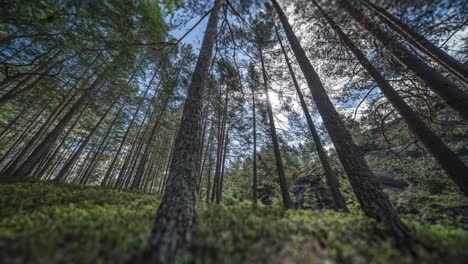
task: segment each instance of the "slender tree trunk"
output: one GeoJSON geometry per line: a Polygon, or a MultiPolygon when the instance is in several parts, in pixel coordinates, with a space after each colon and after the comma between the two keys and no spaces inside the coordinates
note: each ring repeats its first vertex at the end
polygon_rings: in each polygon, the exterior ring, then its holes
{"type": "Polygon", "coordinates": [[[279,143],[277,135],[273,111],[269,95],[268,82],[263,55],[263,52],[259,46],[258,49],[262,70],[264,91],[266,96],[266,101],[269,120],[270,129],[271,137],[273,145],[274,152],[277,171],[279,178],[281,192],[283,204],[284,208],[291,208],[292,206],[284,167],[282,159],[281,154],[279,143]]]}
{"type": "Polygon", "coordinates": [[[202,126],[201,122],[204,91],[208,77],[214,43],[216,36],[218,18],[223,0],[215,0],[207,26],[197,62],[192,78],[184,108],[182,118],[176,139],[175,148],[164,194],[156,215],[148,246],[143,255],[143,259],[152,262],[166,263],[173,262],[178,251],[187,248],[192,240],[197,215],[196,204],[196,182],[199,171],[200,160],[198,156],[199,140],[202,126]]]}
{"type": "Polygon", "coordinates": [[[220,181],[218,190],[219,194],[218,195],[219,199],[219,203],[221,202],[222,198],[223,183],[225,170],[226,161],[227,149],[229,142],[229,132],[227,129],[226,133],[225,140],[223,147],[224,150],[223,151],[222,164],[221,162],[222,167],[220,177],[220,181]]]}
{"type": "Polygon", "coordinates": [[[255,86],[251,84],[252,102],[252,123],[253,129],[252,133],[253,141],[252,160],[253,164],[252,165],[252,200],[254,205],[256,207],[258,198],[257,197],[257,144],[256,111],[255,89],[255,86]]]}
{"type": "Polygon", "coordinates": [[[143,152],[142,159],[138,167],[136,172],[134,184],[132,184],[132,188],[136,188],[141,185],[141,181],[144,174],[147,163],[148,158],[151,148],[151,143],[155,138],[156,132],[158,131],[161,119],[166,110],[168,104],[172,96],[180,74],[180,69],[177,75],[171,85],[171,86],[164,97],[165,97],[161,103],[161,105],[156,117],[156,118],[152,127],[147,141],[143,152]]]}
{"type": "Polygon", "coordinates": [[[311,116],[309,110],[305,101],[301,90],[298,83],[294,72],[288,57],[286,50],[280,37],[278,31],[276,24],[274,22],[275,31],[281,47],[292,81],[299,98],[302,109],[306,118],[307,123],[311,134],[313,138],[317,153],[325,173],[326,179],[327,184],[332,196],[336,209],[348,212],[347,206],[339,188],[339,184],[337,176],[333,171],[330,164],[326,153],[323,147],[321,140],[311,116]]]}
{"type": "Polygon", "coordinates": [[[446,101],[446,103],[459,113],[463,118],[468,119],[468,94],[460,89],[456,85],[434,69],[429,66],[401,44],[392,34],[384,31],[375,23],[369,19],[359,10],[350,3],[349,0],[340,0],[339,3],[359,24],[373,35],[377,39],[399,60],[404,64],[433,91],[446,101]]]}
{"type": "Polygon", "coordinates": [[[214,126],[213,122],[211,122],[209,135],[208,136],[208,141],[206,145],[206,147],[203,154],[203,160],[201,168],[200,175],[198,183],[198,195],[200,200],[200,198],[202,187],[202,177],[205,173],[206,169],[206,163],[209,158],[209,154],[210,147],[212,143],[213,132],[214,130],[214,126]]]}
{"type": "Polygon", "coordinates": [[[212,160],[211,150],[208,159],[208,166],[207,183],[206,200],[206,204],[208,204],[210,203],[210,199],[211,183],[212,164],[213,163],[212,160]]]}
{"type": "Polygon", "coordinates": [[[60,121],[41,143],[34,150],[28,158],[17,168],[13,168],[7,171],[8,175],[21,177],[30,176],[35,167],[37,166],[39,161],[49,152],[55,142],[71,119],[85,106],[92,95],[101,85],[101,78],[98,77],[82,95],[77,101],[64,116],[60,121]]]}
{"type": "Polygon", "coordinates": [[[20,118],[21,118],[26,114],[29,109],[30,108],[26,107],[10,122],[9,123],[0,133],[0,140],[2,140],[5,135],[10,131],[12,127],[16,125],[20,118]]]}
{"type": "Polygon", "coordinates": [[[84,149],[87,145],[91,138],[100,126],[119,99],[120,97],[118,96],[107,110],[98,121],[88,134],[87,136],[76,151],[74,153],[70,159],[62,168],[55,179],[56,181],[60,181],[65,179],[67,174],[69,173],[71,167],[78,159],[84,149]]]}
{"type": "Polygon", "coordinates": [[[319,77],[312,66],[284,14],[276,0],[272,0],[274,6],[284,28],[290,44],[311,91],[313,97],[323,120],[325,126],[335,147],[339,158],[346,172],[355,193],[365,214],[387,225],[399,241],[408,241],[412,239],[408,229],[400,219],[389,200],[387,196],[382,190],[377,180],[368,166],[358,148],[354,142],[351,135],[345,127],[324,88],[319,77]]]}
{"type": "MultiPolygon", "coordinates": [[[[65,144],[68,137],[75,128],[87,108],[84,108],[80,113],[75,119],[75,120],[72,124],[68,129],[68,130],[58,145],[52,153],[48,159],[48,160],[40,170],[38,173],[36,173],[35,177],[40,178],[42,178],[45,173],[49,170],[51,175],[55,170],[57,166],[58,167],[61,163],[62,159],[65,157],[65,153],[68,149],[68,147],[64,148],[63,147],[65,144]],[[57,156],[58,153],[58,157],[63,157],[58,159],[59,160],[55,162],[55,165],[53,162],[57,156]],[[59,154],[59,152],[62,148],[63,149],[61,153],[59,154]]],[[[50,178],[50,176],[46,178],[50,178]]]]}
{"type": "Polygon", "coordinates": [[[151,79],[145,90],[144,94],[140,100],[131,120],[124,135],[117,151],[108,168],[104,177],[104,179],[110,179],[110,177],[118,160],[124,145],[125,145],[127,139],[130,131],[131,130],[139,112],[142,105],[151,86],[156,76],[159,69],[158,65],[158,69],[155,70],[151,79]]]}
{"type": "Polygon", "coordinates": [[[468,67],[448,54],[442,49],[438,47],[431,42],[424,36],[411,28],[390,13],[384,9],[374,4],[367,0],[360,0],[365,5],[385,23],[390,28],[395,32],[404,38],[404,40],[412,46],[420,51],[432,60],[440,65],[449,72],[466,86],[468,86],[468,67]]]}
{"type": "Polygon", "coordinates": [[[175,145],[174,147],[175,142],[171,142],[171,150],[169,155],[167,159],[167,163],[164,170],[163,176],[160,182],[158,189],[158,193],[163,193],[165,188],[167,177],[167,176],[169,172],[172,159],[174,151],[175,145]]]}
{"type": "Polygon", "coordinates": [[[146,119],[151,120],[154,114],[156,113],[156,109],[151,108],[150,106],[154,105],[156,96],[156,92],[152,97],[151,102],[146,110],[144,115],[143,120],[138,129],[137,133],[125,158],[122,166],[117,178],[115,186],[121,190],[127,186],[132,176],[133,170],[138,160],[140,151],[141,151],[143,141],[147,134],[148,126],[145,127],[146,119]],[[142,143],[137,144],[138,140],[142,143]]]}
{"type": "MultiPolygon", "coordinates": [[[[17,139],[11,146],[5,154],[4,153],[2,157],[0,160],[0,164],[2,164],[10,155],[18,145],[22,142],[24,137],[31,131],[34,131],[35,127],[41,124],[39,123],[33,122],[36,120],[42,115],[45,110],[42,111],[35,115],[25,123],[24,130],[22,129],[23,131],[17,139]]],[[[9,164],[7,164],[5,168],[6,168],[10,165],[12,160],[16,157],[13,157],[9,164]]],[[[2,171],[2,175],[6,175],[3,173],[2,171]]]]}
{"type": "MultiPolygon", "coordinates": [[[[125,105],[126,104],[122,104],[114,118],[111,123],[107,131],[98,147],[96,153],[93,157],[91,161],[91,165],[88,168],[85,173],[85,177],[93,172],[95,167],[96,167],[98,162],[99,162],[101,154],[101,150],[105,150],[107,146],[104,145],[108,143],[106,143],[111,134],[111,132],[117,121],[125,105]]],[[[108,178],[104,177],[100,185],[102,186],[106,186],[108,182],[109,178],[107,177],[108,178]]]]}
{"type": "MultiPolygon", "coordinates": [[[[91,67],[91,66],[86,69],[83,73],[77,80],[74,85],[66,94],[59,105],[55,107],[54,111],[50,114],[47,120],[29,141],[17,157],[10,166],[12,170],[16,170],[28,157],[30,154],[43,138],[50,129],[59,116],[62,114],[65,109],[66,105],[70,103],[73,98],[75,97],[78,86],[84,77],[86,73],[88,73],[91,67]]],[[[86,80],[84,83],[88,82],[86,80]]]]}
{"type": "Polygon", "coordinates": [[[451,149],[435,134],[399,95],[398,93],[372,64],[362,52],[332,19],[320,8],[314,0],[315,4],[332,28],[339,36],[342,41],[354,54],[362,66],[376,82],[385,96],[405,120],[411,130],[426,147],[441,165],[452,180],[462,191],[466,195],[468,195],[468,169],[465,165],[451,149]]]}

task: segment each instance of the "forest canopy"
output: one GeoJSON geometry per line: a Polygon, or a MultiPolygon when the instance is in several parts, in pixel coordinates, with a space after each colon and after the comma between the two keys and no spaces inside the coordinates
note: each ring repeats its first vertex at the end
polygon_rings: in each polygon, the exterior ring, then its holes
{"type": "Polygon", "coordinates": [[[0,259],[2,263],[318,263],[432,263],[436,262],[465,263],[468,243],[468,5],[467,1],[425,0],[400,1],[362,0],[244,0],[223,0],[60,1],[3,0],[0,11],[0,259]]]}

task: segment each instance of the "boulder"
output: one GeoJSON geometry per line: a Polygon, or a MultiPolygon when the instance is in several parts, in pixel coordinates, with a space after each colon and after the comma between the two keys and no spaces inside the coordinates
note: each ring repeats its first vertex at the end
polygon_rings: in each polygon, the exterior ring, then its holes
{"type": "Polygon", "coordinates": [[[321,182],[321,176],[316,174],[310,174],[310,175],[299,177],[295,179],[289,191],[293,194],[293,198],[294,206],[298,209],[316,209],[320,210],[326,208],[333,208],[333,202],[330,196],[327,191],[323,186],[321,182]]]}

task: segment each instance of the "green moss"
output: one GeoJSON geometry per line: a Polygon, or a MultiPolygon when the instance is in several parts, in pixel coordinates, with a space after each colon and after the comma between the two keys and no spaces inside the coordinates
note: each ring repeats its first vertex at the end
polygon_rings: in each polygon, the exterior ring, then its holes
{"type": "MultiPolygon", "coordinates": [[[[284,210],[278,207],[259,206],[254,210],[248,202],[225,206],[201,207],[194,247],[194,255],[200,263],[237,263],[241,262],[262,263],[322,263],[326,261],[345,263],[430,263],[434,262],[461,263],[468,258],[468,232],[448,223],[429,224],[415,218],[404,218],[420,244],[413,247],[419,259],[412,258],[408,250],[396,250],[393,240],[377,232],[378,224],[354,210],[349,214],[327,211],[284,210]]],[[[121,263],[144,248],[158,202],[157,196],[140,193],[124,192],[94,187],[82,187],[46,182],[28,181],[19,182],[5,182],[0,185],[1,212],[0,229],[0,258],[7,262],[15,259],[31,262],[121,263]]]]}

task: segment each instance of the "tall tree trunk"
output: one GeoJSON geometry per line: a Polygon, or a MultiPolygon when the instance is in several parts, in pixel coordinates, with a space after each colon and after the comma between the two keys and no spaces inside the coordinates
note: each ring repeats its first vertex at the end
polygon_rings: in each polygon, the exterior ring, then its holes
{"type": "Polygon", "coordinates": [[[197,214],[196,207],[196,182],[199,171],[200,161],[198,156],[199,140],[200,134],[204,91],[208,77],[214,43],[216,36],[218,18],[223,0],[215,0],[207,26],[199,55],[188,92],[179,129],[176,138],[175,148],[164,194],[157,212],[147,248],[143,254],[143,258],[153,262],[167,263],[173,261],[178,251],[185,248],[191,243],[197,214]]]}
{"type": "Polygon", "coordinates": [[[166,110],[168,104],[172,96],[180,74],[181,70],[179,70],[176,76],[165,96],[162,92],[162,96],[165,97],[161,103],[160,109],[157,114],[150,132],[143,152],[142,159],[137,169],[134,182],[132,185],[132,188],[137,188],[141,185],[141,181],[144,174],[151,148],[151,143],[155,138],[156,132],[158,131],[161,119],[166,110]]]}
{"type": "Polygon", "coordinates": [[[450,106],[460,114],[463,118],[468,119],[468,94],[460,89],[456,85],[434,69],[429,66],[401,44],[393,35],[381,29],[378,24],[375,23],[369,19],[358,9],[349,2],[349,0],[339,0],[340,5],[364,28],[372,34],[377,39],[399,60],[404,64],[433,91],[439,95],[450,106]]]}
{"type": "MultiPolygon", "coordinates": [[[[200,200],[201,190],[203,189],[202,186],[202,176],[205,174],[206,170],[206,163],[210,156],[210,152],[209,151],[212,144],[214,126],[213,122],[211,122],[209,135],[208,136],[208,141],[202,157],[203,157],[202,166],[201,165],[200,175],[198,183],[198,196],[200,200]]],[[[208,116],[207,119],[208,121],[208,116]]]]}
{"type": "Polygon", "coordinates": [[[306,118],[307,123],[311,134],[313,138],[317,153],[325,173],[326,179],[327,184],[332,196],[336,209],[348,212],[347,206],[339,188],[339,184],[337,176],[333,171],[330,164],[326,153],[323,147],[321,140],[311,116],[309,110],[305,101],[301,90],[298,83],[294,72],[288,57],[286,50],[280,37],[278,31],[276,24],[274,22],[275,31],[281,47],[292,81],[299,98],[302,109],[306,118]]]}
{"type": "MultiPolygon", "coordinates": [[[[17,146],[19,146],[21,142],[22,142],[24,137],[26,137],[29,132],[34,131],[35,127],[39,126],[41,122],[34,122],[42,115],[45,110],[45,109],[34,115],[33,116],[33,117],[27,121],[20,131],[23,131],[19,136],[16,141],[12,144],[6,153],[4,154],[0,160],[0,164],[2,164],[7,159],[17,146]]],[[[16,157],[13,157],[11,161],[4,167],[6,168],[9,166],[16,157]]],[[[1,175],[5,175],[6,174],[2,171],[1,175]]],[[[11,140],[14,138],[12,136],[11,140]]]]}
{"type": "Polygon", "coordinates": [[[256,207],[258,198],[257,197],[257,137],[256,110],[255,89],[255,85],[251,85],[252,101],[252,123],[253,129],[252,134],[253,140],[252,161],[253,162],[252,167],[252,200],[254,205],[256,207]]]}
{"type": "Polygon", "coordinates": [[[41,143],[34,150],[28,158],[17,168],[12,168],[7,171],[8,175],[21,177],[30,176],[35,167],[37,166],[39,161],[49,152],[55,142],[71,119],[85,106],[92,95],[101,85],[101,79],[99,76],[82,95],[69,110],[60,121],[41,143]]]}
{"type": "Polygon", "coordinates": [[[53,152],[49,156],[47,161],[40,169],[34,176],[38,178],[43,178],[43,175],[48,171],[50,172],[47,178],[46,176],[45,179],[48,179],[55,170],[62,162],[62,161],[65,157],[64,153],[68,150],[69,146],[73,145],[74,141],[73,142],[73,143],[64,148],[63,147],[65,144],[68,137],[75,128],[87,108],[84,108],[78,115],[75,119],[75,120],[68,129],[68,130],[65,134],[60,142],[53,152]],[[56,158],[57,157],[61,157],[54,163],[53,163],[56,158]],[[59,151],[62,150],[61,152],[59,151]]]}
{"type": "MultiPolygon", "coordinates": [[[[55,107],[54,111],[50,114],[46,121],[41,127],[28,142],[26,145],[10,166],[12,170],[16,170],[28,157],[30,154],[43,138],[50,129],[54,123],[63,112],[65,108],[71,101],[75,96],[78,88],[81,82],[84,77],[90,70],[91,66],[89,66],[82,74],[77,80],[73,86],[66,94],[59,104],[55,107]]],[[[87,81],[87,80],[83,82],[83,86],[87,81]]]]}
{"type": "Polygon", "coordinates": [[[374,4],[367,0],[360,0],[365,5],[385,23],[390,28],[399,35],[404,38],[404,40],[412,46],[420,51],[432,60],[440,65],[458,79],[466,86],[468,86],[468,67],[448,54],[442,49],[438,47],[428,40],[426,37],[414,30],[384,9],[374,4]]]}
{"type": "Polygon", "coordinates": [[[125,133],[117,150],[108,168],[104,177],[104,179],[110,179],[110,177],[112,173],[122,151],[128,137],[129,133],[131,130],[139,112],[142,105],[151,86],[157,74],[158,70],[159,69],[156,69],[153,74],[152,78],[147,86],[143,95],[139,102],[125,133]]]}
{"type": "Polygon", "coordinates": [[[353,42],[342,30],[323,10],[315,1],[313,1],[319,10],[333,29],[339,36],[342,41],[354,54],[362,66],[376,82],[385,96],[405,120],[411,130],[426,147],[441,165],[452,180],[462,191],[466,195],[468,195],[468,169],[465,165],[451,149],[435,134],[399,95],[398,93],[387,81],[353,42]]]}
{"type": "Polygon", "coordinates": [[[268,113],[270,129],[271,137],[273,145],[276,166],[279,178],[281,192],[283,204],[284,208],[291,208],[292,206],[284,167],[281,155],[279,143],[276,131],[274,116],[270,99],[269,95],[268,82],[262,50],[259,45],[258,49],[262,70],[264,91],[266,96],[267,111],[268,113]]]}
{"type": "Polygon", "coordinates": [[[272,0],[274,7],[277,12],[287,36],[292,49],[307,82],[312,95],[323,120],[325,126],[335,147],[339,158],[348,177],[361,206],[366,215],[386,224],[391,230],[396,238],[400,241],[408,241],[412,239],[408,229],[400,219],[389,200],[376,179],[353,140],[351,135],[342,122],[338,113],[334,107],[323,86],[319,77],[311,64],[293,31],[285,15],[276,0],[272,0]]]}
{"type": "Polygon", "coordinates": [[[12,127],[16,125],[20,118],[21,118],[26,114],[29,109],[29,107],[25,107],[12,121],[8,123],[8,124],[5,128],[0,131],[0,140],[2,140],[5,135],[10,131],[12,127]]]}
{"type": "MultiPolygon", "coordinates": [[[[101,150],[105,150],[109,141],[107,140],[110,136],[113,129],[125,105],[126,104],[122,104],[111,123],[107,131],[98,147],[96,153],[93,157],[90,164],[91,164],[85,172],[85,176],[83,177],[88,177],[88,175],[92,174],[99,161],[102,154],[101,150]]],[[[109,178],[104,177],[100,185],[101,186],[106,186],[109,179],[109,178]]]]}
{"type": "Polygon", "coordinates": [[[155,92],[151,99],[150,103],[145,112],[142,122],[139,127],[137,133],[125,158],[120,171],[117,178],[115,186],[121,190],[126,187],[129,183],[132,177],[133,171],[139,158],[139,154],[143,145],[144,140],[148,133],[149,125],[150,121],[153,117],[153,115],[157,112],[156,109],[151,107],[151,106],[155,104],[155,101],[157,93],[155,92]],[[146,125],[145,124],[147,119],[149,120],[146,125]]]}
{"type": "Polygon", "coordinates": [[[226,161],[227,149],[229,142],[229,130],[227,130],[226,133],[223,146],[223,154],[222,161],[221,165],[222,165],[220,176],[220,181],[218,190],[219,194],[218,195],[219,199],[219,203],[221,202],[222,198],[223,183],[225,170],[226,161]]]}
{"type": "Polygon", "coordinates": [[[118,96],[111,104],[111,105],[102,116],[88,134],[84,141],[81,144],[77,150],[62,168],[55,179],[56,181],[60,181],[65,179],[70,170],[71,166],[76,162],[84,149],[87,145],[91,138],[97,130],[103,121],[104,121],[108,114],[117,102],[119,100],[120,96],[118,96]]]}

